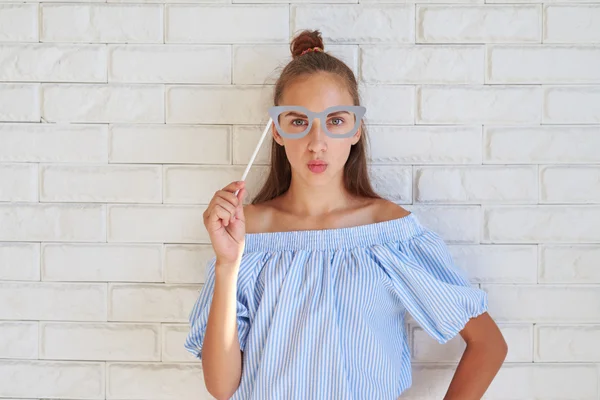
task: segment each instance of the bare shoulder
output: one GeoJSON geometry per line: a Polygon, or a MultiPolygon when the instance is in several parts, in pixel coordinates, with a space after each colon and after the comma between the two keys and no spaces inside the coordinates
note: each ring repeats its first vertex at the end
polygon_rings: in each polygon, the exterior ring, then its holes
{"type": "Polygon", "coordinates": [[[282,212],[275,199],[259,204],[249,204],[244,206],[244,214],[246,222],[246,233],[254,233],[283,231],[292,229],[296,230],[305,229],[321,229],[366,224],[374,222],[382,222],[390,220],[402,218],[410,214],[410,212],[393,202],[383,198],[381,199],[362,199],[361,204],[352,210],[347,212],[342,215],[334,216],[325,220],[316,221],[305,219],[300,221],[297,217],[282,212]]]}
{"type": "Polygon", "coordinates": [[[379,199],[374,203],[375,216],[376,222],[382,222],[390,220],[397,219],[405,217],[412,213],[401,206],[393,202],[386,199],[379,199]]]}
{"type": "Polygon", "coordinates": [[[243,206],[244,212],[245,220],[246,233],[254,233],[261,232],[265,231],[272,218],[271,217],[271,212],[270,208],[262,204],[249,204],[243,206]]]}
{"type": "Polygon", "coordinates": [[[245,224],[246,232],[250,233],[256,230],[258,228],[256,227],[258,220],[259,222],[258,208],[256,205],[248,204],[243,206],[245,220],[245,224]]]}

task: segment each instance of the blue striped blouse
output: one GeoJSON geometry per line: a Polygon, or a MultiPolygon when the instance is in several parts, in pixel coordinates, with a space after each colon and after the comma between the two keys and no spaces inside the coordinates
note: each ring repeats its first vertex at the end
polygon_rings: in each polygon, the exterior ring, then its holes
{"type": "MultiPolygon", "coordinates": [[[[241,349],[244,353],[240,386],[231,399],[271,400],[290,399],[363,399],[394,400],[412,384],[411,359],[405,323],[405,312],[409,313],[427,333],[441,343],[445,343],[461,330],[469,319],[487,311],[487,293],[471,285],[464,272],[455,265],[446,245],[440,236],[420,223],[414,213],[401,218],[364,225],[334,229],[255,233],[246,234],[237,287],[237,331],[241,349]]],[[[190,329],[184,347],[200,359],[214,285],[214,256],[208,265],[206,281],[189,316],[190,329]]]]}

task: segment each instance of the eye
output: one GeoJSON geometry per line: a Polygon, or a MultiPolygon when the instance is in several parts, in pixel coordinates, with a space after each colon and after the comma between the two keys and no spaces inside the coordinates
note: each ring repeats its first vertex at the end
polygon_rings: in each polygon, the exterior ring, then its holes
{"type": "Polygon", "coordinates": [[[302,126],[300,125],[295,124],[296,121],[305,122],[304,120],[300,119],[296,119],[292,120],[292,125],[297,126],[302,126]]]}
{"type": "Polygon", "coordinates": [[[334,122],[334,125],[340,125],[344,123],[344,122],[343,118],[339,118],[340,117],[336,118],[332,118],[331,122],[332,121],[340,121],[340,123],[336,124],[334,122]]]}

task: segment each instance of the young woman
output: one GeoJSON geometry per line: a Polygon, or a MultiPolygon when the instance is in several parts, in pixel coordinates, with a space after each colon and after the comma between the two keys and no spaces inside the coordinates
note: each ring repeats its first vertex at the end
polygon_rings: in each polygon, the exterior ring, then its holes
{"type": "Polygon", "coordinates": [[[354,72],[341,61],[325,52],[319,31],[304,31],[291,42],[292,61],[286,66],[276,84],[271,115],[274,121],[270,173],[264,186],[249,205],[242,205],[247,192],[243,182],[233,182],[215,193],[203,216],[216,256],[209,262],[205,284],[190,315],[190,331],[184,346],[202,361],[206,389],[218,399],[341,399],[396,400],[412,383],[410,356],[404,319],[407,311],[428,334],[443,344],[460,332],[467,345],[444,399],[480,400],[505,359],[508,348],[498,328],[487,312],[487,293],[473,287],[453,261],[442,237],[421,224],[415,215],[376,194],[369,182],[366,151],[366,130],[354,72]]]}

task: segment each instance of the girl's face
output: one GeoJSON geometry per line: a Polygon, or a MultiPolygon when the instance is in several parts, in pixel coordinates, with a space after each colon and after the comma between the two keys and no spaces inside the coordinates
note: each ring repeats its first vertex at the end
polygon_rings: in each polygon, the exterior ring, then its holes
{"type": "MultiPolygon", "coordinates": [[[[304,137],[297,139],[286,138],[279,135],[274,123],[272,133],[276,142],[284,147],[292,169],[292,175],[297,177],[311,184],[325,185],[336,179],[341,181],[344,166],[348,158],[352,145],[358,142],[361,132],[360,127],[353,137],[345,138],[333,138],[326,135],[319,119],[315,117],[311,129],[304,137]],[[313,165],[314,161],[326,162],[326,167],[313,165]]],[[[279,106],[286,106],[290,105],[303,106],[312,111],[319,112],[329,107],[341,105],[354,105],[350,95],[335,77],[326,73],[318,73],[305,78],[299,78],[285,89],[279,106]]],[[[305,126],[309,124],[306,118],[299,118],[290,122],[297,126],[305,126]]],[[[328,118],[327,123],[334,126],[342,121],[328,118]]]]}

